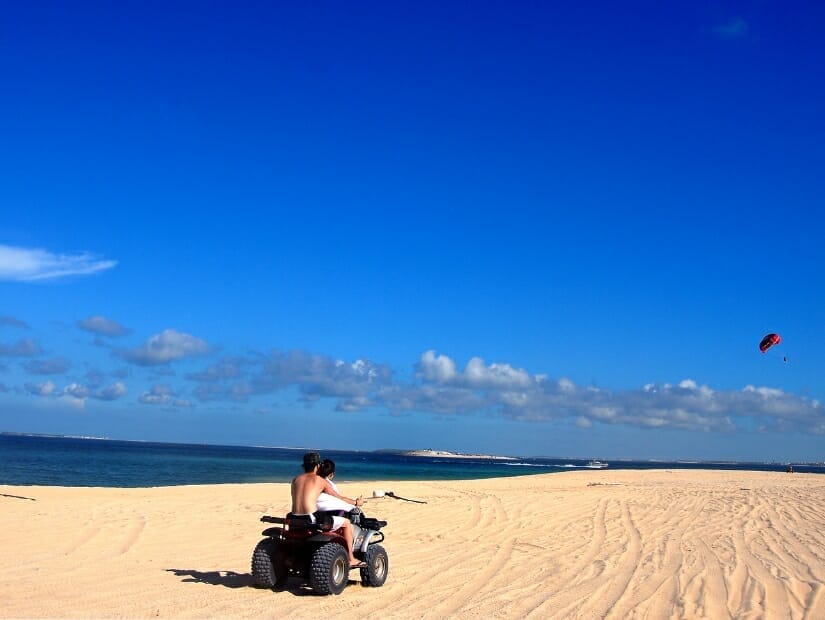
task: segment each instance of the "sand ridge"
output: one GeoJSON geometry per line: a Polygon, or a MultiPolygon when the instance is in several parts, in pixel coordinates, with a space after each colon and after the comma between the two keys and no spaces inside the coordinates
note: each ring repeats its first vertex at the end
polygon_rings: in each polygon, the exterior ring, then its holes
{"type": "Polygon", "coordinates": [[[281,593],[251,587],[250,556],[264,526],[258,519],[263,514],[283,514],[288,508],[288,484],[249,484],[123,489],[0,486],[0,618],[319,618],[359,618],[377,616],[397,618],[825,618],[825,477],[820,475],[701,470],[643,471],[601,470],[460,482],[346,482],[342,473],[340,485],[344,493],[371,495],[373,489],[393,490],[398,496],[426,500],[422,505],[385,497],[367,501],[365,513],[387,520],[385,547],[391,561],[388,581],[382,588],[361,587],[357,571],[341,596],[316,596],[295,579],[281,593]]]}

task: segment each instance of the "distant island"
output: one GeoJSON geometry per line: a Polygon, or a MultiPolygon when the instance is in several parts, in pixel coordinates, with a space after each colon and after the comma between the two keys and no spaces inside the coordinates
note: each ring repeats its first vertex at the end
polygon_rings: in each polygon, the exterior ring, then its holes
{"type": "Polygon", "coordinates": [[[7,431],[0,431],[0,435],[4,436],[21,437],[48,438],[73,439],[96,440],[110,440],[110,438],[105,436],[68,435],[61,434],[31,433],[7,431]]]}
{"type": "Polygon", "coordinates": [[[414,450],[401,452],[406,456],[429,457],[465,459],[477,459],[500,460],[509,460],[507,461],[518,460],[514,457],[479,454],[469,454],[427,449],[425,450],[414,450]]]}

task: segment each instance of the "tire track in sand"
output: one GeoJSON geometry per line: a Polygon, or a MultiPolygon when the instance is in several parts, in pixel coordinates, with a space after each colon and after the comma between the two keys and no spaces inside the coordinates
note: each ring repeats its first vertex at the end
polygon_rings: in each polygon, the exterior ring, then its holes
{"type": "Polygon", "coordinates": [[[459,504],[464,507],[449,529],[451,538],[455,540],[448,555],[432,558],[426,570],[415,573],[404,581],[404,593],[395,604],[400,609],[422,609],[415,617],[426,618],[442,618],[463,616],[484,597],[484,592],[491,593],[496,591],[495,583],[508,573],[506,566],[512,558],[514,542],[506,532],[513,528],[499,498],[493,495],[465,492],[459,504]],[[439,578],[443,574],[454,574],[457,566],[468,578],[457,588],[455,583],[439,578]]]}
{"type": "Polygon", "coordinates": [[[140,537],[145,528],[146,523],[144,518],[138,518],[132,522],[125,535],[125,539],[119,546],[116,551],[117,555],[123,555],[129,552],[136,543],[140,537]]]}
{"type": "Polygon", "coordinates": [[[611,570],[609,576],[603,573],[598,580],[604,583],[594,594],[586,598],[580,609],[581,614],[588,617],[600,618],[615,617],[621,619],[626,618],[619,609],[618,614],[614,613],[614,608],[627,591],[629,584],[633,582],[641,561],[642,542],[641,535],[633,520],[629,506],[627,501],[621,501],[621,521],[625,543],[623,551],[615,569],[611,570]]]}
{"type": "MultiPolygon", "coordinates": [[[[403,585],[404,592],[396,603],[399,608],[412,609],[420,607],[424,609],[431,608],[431,603],[426,605],[420,603],[421,600],[430,600],[434,595],[440,600],[448,600],[454,593],[454,588],[437,577],[442,573],[451,573],[457,565],[463,565],[471,560],[466,554],[466,549],[474,547],[473,537],[477,535],[485,515],[481,505],[483,496],[475,492],[462,490],[450,503],[453,507],[449,511],[451,518],[445,521],[430,534],[426,533],[427,529],[417,534],[418,546],[442,545],[444,540],[455,541],[450,547],[454,554],[429,557],[427,571],[393,573],[394,584],[403,585]]],[[[419,550],[412,550],[406,555],[394,555],[390,564],[401,567],[414,566],[419,550]]]]}
{"type": "Polygon", "coordinates": [[[678,533],[688,531],[702,514],[703,506],[695,494],[680,492],[675,496],[669,494],[657,495],[655,503],[638,503],[634,500],[629,500],[627,506],[627,517],[636,532],[631,532],[631,539],[638,533],[640,546],[639,559],[632,572],[628,571],[630,582],[609,612],[608,616],[617,618],[646,617],[650,615],[672,613],[677,608],[676,604],[680,571],[685,562],[685,548],[694,549],[694,543],[678,533]],[[635,523],[646,525],[642,531],[635,523]]]}
{"type": "Polygon", "coordinates": [[[472,572],[472,576],[451,596],[447,599],[447,604],[438,606],[433,612],[439,617],[450,617],[467,611],[483,599],[484,592],[490,589],[492,583],[503,574],[508,574],[507,565],[512,557],[515,542],[513,538],[500,533],[510,530],[513,526],[506,526],[509,520],[499,498],[494,496],[483,497],[483,504],[492,504],[493,510],[482,511],[486,516],[477,526],[481,531],[475,539],[475,545],[471,545],[471,550],[475,550],[474,557],[476,563],[482,563],[481,569],[472,572]],[[490,537],[489,532],[494,532],[497,534],[490,537]]]}
{"type": "Polygon", "coordinates": [[[556,606],[567,607],[575,601],[580,601],[590,590],[592,586],[591,579],[596,579],[602,572],[604,567],[600,559],[607,535],[607,515],[610,499],[602,498],[598,502],[590,516],[591,523],[589,541],[580,556],[566,569],[554,575],[553,581],[559,585],[555,587],[542,588],[537,592],[534,588],[532,595],[523,597],[512,609],[514,617],[546,617],[552,614],[556,606]],[[577,586],[571,589],[566,585],[572,582],[580,582],[577,586]],[[583,574],[588,576],[583,579],[583,574]]]}

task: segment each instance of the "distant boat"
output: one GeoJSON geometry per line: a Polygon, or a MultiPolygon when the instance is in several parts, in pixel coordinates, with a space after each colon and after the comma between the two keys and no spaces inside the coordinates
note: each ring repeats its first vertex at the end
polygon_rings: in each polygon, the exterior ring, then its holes
{"type": "Polygon", "coordinates": [[[592,469],[604,469],[608,467],[608,463],[596,460],[590,460],[585,467],[592,469]]]}

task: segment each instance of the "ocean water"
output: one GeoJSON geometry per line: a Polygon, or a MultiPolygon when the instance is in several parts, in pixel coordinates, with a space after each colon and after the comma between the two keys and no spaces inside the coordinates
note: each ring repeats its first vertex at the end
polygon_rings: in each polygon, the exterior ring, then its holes
{"type": "MultiPolygon", "coordinates": [[[[145,487],[202,484],[265,482],[287,482],[300,472],[303,449],[160,443],[61,437],[0,434],[0,484],[28,485],[119,487],[145,487]]],[[[586,469],[587,460],[560,458],[520,458],[510,461],[407,456],[396,452],[367,452],[319,450],[324,458],[331,458],[337,463],[337,481],[398,480],[460,480],[525,475],[586,469]]],[[[682,462],[609,460],[609,469],[714,469],[771,471],[784,472],[788,467],[785,463],[682,462]]],[[[796,472],[825,473],[825,466],[793,464],[796,472]]]]}

